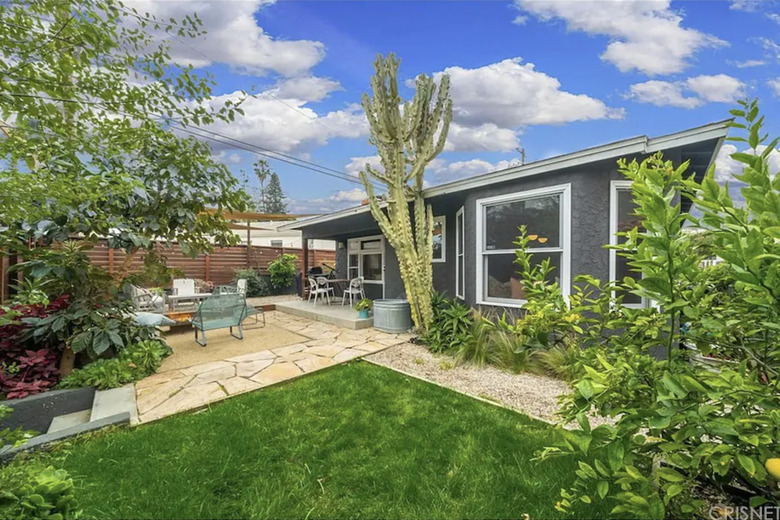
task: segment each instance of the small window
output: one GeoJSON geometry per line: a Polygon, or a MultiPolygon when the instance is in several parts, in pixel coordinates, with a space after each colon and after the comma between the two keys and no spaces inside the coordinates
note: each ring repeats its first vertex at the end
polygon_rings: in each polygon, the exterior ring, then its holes
{"type": "MultiPolygon", "coordinates": [[[[630,181],[611,181],[610,217],[610,245],[624,244],[627,239],[623,236],[617,236],[618,232],[625,232],[642,225],[634,214],[636,208],[630,186],[630,181]]],[[[620,281],[627,277],[639,279],[641,274],[631,269],[627,259],[611,248],[610,253],[610,279],[620,281]]],[[[622,302],[624,306],[641,308],[647,306],[645,299],[631,293],[624,293],[622,302]]]]}
{"type": "Polygon", "coordinates": [[[465,272],[464,253],[465,249],[464,244],[465,229],[464,214],[464,209],[462,206],[456,214],[456,297],[463,299],[465,299],[465,272]]]}
{"type": "Polygon", "coordinates": [[[446,216],[440,216],[438,217],[434,217],[433,222],[433,263],[441,263],[446,261],[446,216]]]}
{"type": "Polygon", "coordinates": [[[283,240],[271,240],[271,247],[279,247],[279,248],[283,247],[283,240]]]}

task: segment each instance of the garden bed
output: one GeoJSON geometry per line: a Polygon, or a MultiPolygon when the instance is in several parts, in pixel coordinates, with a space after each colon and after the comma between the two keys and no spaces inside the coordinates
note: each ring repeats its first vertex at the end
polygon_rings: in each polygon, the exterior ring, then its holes
{"type": "Polygon", "coordinates": [[[369,361],[413,375],[420,377],[466,394],[495,402],[533,417],[549,422],[555,422],[558,397],[568,392],[569,387],[566,382],[545,376],[525,373],[516,374],[491,366],[479,367],[467,364],[457,365],[453,356],[432,354],[423,346],[406,343],[385,350],[367,357],[369,361]]]}

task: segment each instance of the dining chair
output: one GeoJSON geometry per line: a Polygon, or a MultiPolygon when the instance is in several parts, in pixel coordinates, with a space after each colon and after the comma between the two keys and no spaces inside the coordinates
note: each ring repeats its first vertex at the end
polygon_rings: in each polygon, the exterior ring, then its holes
{"type": "Polygon", "coordinates": [[[330,299],[331,295],[335,300],[335,292],[334,287],[330,285],[330,281],[326,277],[322,276],[316,277],[318,287],[326,290],[328,294],[328,300],[330,305],[330,299]]]}
{"type": "Polygon", "coordinates": [[[321,287],[320,286],[317,280],[312,277],[308,277],[309,289],[309,296],[308,300],[310,303],[314,295],[314,304],[316,307],[317,300],[321,294],[323,295],[329,300],[330,293],[327,288],[321,287]]]}
{"type": "Polygon", "coordinates": [[[349,283],[349,287],[344,291],[342,298],[342,307],[346,301],[347,294],[349,296],[350,306],[353,306],[353,295],[360,296],[362,300],[365,298],[365,294],[363,284],[363,276],[352,279],[349,283]]]}

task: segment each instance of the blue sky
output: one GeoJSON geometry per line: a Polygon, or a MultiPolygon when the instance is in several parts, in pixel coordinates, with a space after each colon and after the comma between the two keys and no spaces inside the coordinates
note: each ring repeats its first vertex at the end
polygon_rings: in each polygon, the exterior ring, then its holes
{"type": "MultiPolygon", "coordinates": [[[[244,104],[247,115],[232,125],[215,125],[214,130],[262,147],[295,156],[354,176],[366,161],[375,162],[358,100],[367,91],[375,54],[393,52],[402,58],[401,79],[405,82],[420,74],[450,73],[455,114],[447,149],[427,171],[428,183],[435,184],[504,167],[519,159],[517,147],[525,148],[528,162],[636,135],[659,135],[726,118],[737,97],[759,97],[772,134],[780,133],[780,2],[751,0],[678,2],[658,0],[498,1],[365,2],[351,1],[166,1],[138,0],[130,4],[164,17],[198,11],[209,34],[185,45],[172,40],[173,57],[216,75],[215,105],[243,90],[259,93],[244,104]]],[[[362,195],[359,185],[271,160],[270,164],[278,172],[292,211],[309,213],[334,210],[360,203],[362,195]]],[[[237,174],[250,170],[256,155],[221,145],[214,153],[237,174]]],[[[729,144],[719,160],[719,178],[726,179],[736,171],[726,152],[737,150],[729,144]]],[[[773,163],[780,168],[780,155],[775,153],[773,163]]],[[[405,85],[404,94],[409,98],[413,92],[405,85]]]]}

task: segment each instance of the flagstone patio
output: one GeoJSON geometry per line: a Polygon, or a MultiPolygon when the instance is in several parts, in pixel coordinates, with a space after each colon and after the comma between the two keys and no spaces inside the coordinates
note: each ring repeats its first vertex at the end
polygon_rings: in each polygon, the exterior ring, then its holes
{"type": "MultiPolygon", "coordinates": [[[[295,378],[406,342],[410,339],[410,335],[386,333],[372,328],[356,330],[347,329],[276,311],[265,313],[268,323],[302,336],[307,340],[296,344],[272,348],[180,369],[163,371],[142,380],[135,384],[139,423],[145,423],[187,410],[196,409],[231,396],[247,392],[295,378]]],[[[245,337],[264,334],[263,328],[245,330],[245,337]]]]}

